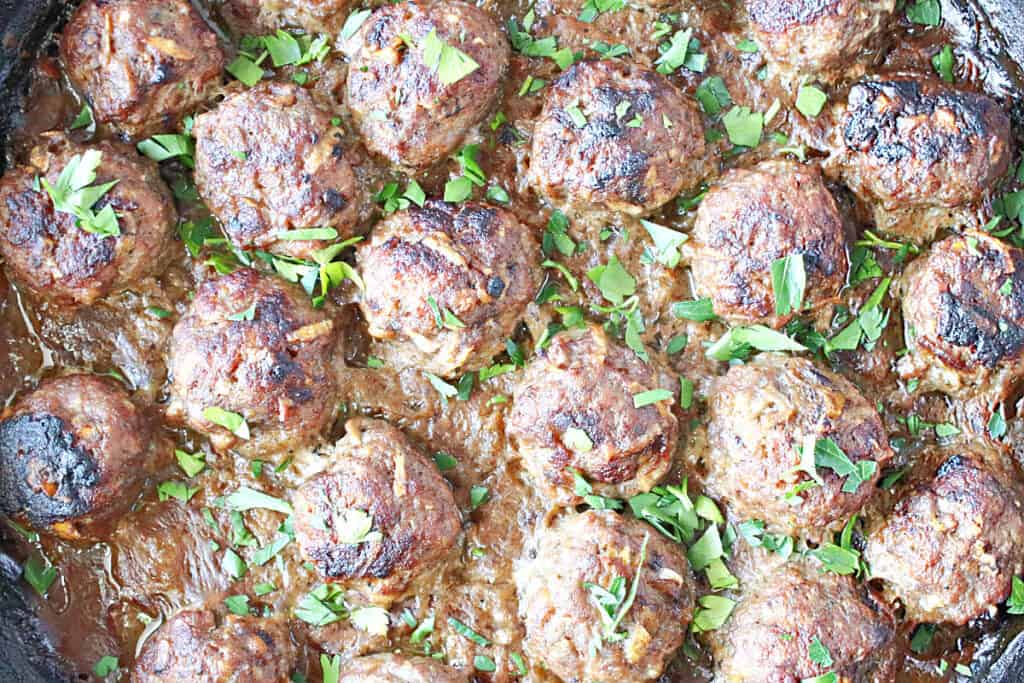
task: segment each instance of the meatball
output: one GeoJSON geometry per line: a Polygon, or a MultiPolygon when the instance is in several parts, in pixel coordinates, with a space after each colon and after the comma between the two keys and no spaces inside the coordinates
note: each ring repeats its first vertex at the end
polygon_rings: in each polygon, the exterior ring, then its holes
{"type": "Polygon", "coordinates": [[[663,75],[626,62],[605,60],[576,63],[568,69],[547,89],[547,98],[534,130],[529,175],[532,186],[551,202],[578,213],[600,210],[619,211],[636,216],[648,214],[700,180],[703,168],[704,142],[702,126],[695,107],[663,75]]]}
{"type": "Polygon", "coordinates": [[[565,681],[606,681],[639,682],[657,678],[683,641],[694,603],[694,587],[682,549],[642,522],[607,511],[589,510],[581,514],[570,514],[539,534],[535,553],[531,551],[515,573],[520,609],[526,632],[524,644],[527,653],[565,681]],[[625,591],[637,590],[633,604],[617,624],[612,624],[605,610],[595,599],[601,589],[606,589],[619,582],[625,591]]]}
{"type": "Polygon", "coordinates": [[[586,479],[598,494],[622,499],[650,490],[671,468],[680,426],[672,410],[674,398],[636,408],[633,396],[649,390],[668,389],[673,396],[678,383],[671,374],[653,362],[645,363],[632,351],[609,339],[600,326],[590,325],[584,330],[562,332],[530,363],[514,391],[514,402],[506,421],[506,432],[533,479],[546,497],[568,506],[582,502],[574,492],[574,472],[586,479]]]}
{"type": "Polygon", "coordinates": [[[288,27],[301,29],[308,33],[318,33],[337,34],[343,26],[351,7],[357,4],[354,0],[222,0],[219,11],[233,31],[244,34],[258,34],[271,33],[275,30],[288,27]]]}
{"type": "Polygon", "coordinates": [[[60,54],[69,79],[91,104],[95,120],[110,125],[132,137],[173,129],[184,115],[196,109],[220,84],[225,58],[216,35],[187,0],[85,0],[65,27],[60,43],[60,54]]]}
{"type": "Polygon", "coordinates": [[[287,231],[332,226],[342,238],[352,235],[358,222],[361,200],[353,171],[347,159],[340,129],[331,125],[331,116],[316,106],[309,92],[291,83],[266,82],[227,98],[217,109],[197,117],[193,130],[196,140],[196,182],[199,192],[234,243],[241,248],[265,248],[303,258],[324,245],[324,241],[293,240],[287,231]]]}
{"type": "Polygon", "coordinates": [[[825,309],[836,301],[846,282],[848,265],[844,227],[836,203],[815,168],[789,161],[767,161],[749,169],[732,169],[710,190],[698,209],[692,240],[694,256],[691,265],[697,297],[710,297],[716,314],[734,324],[760,323],[779,328],[800,311],[777,316],[771,270],[775,260],[789,256],[801,256],[806,276],[804,306],[812,310],[825,309]]]}
{"type": "Polygon", "coordinates": [[[313,309],[303,291],[295,285],[248,268],[201,284],[186,314],[175,325],[170,344],[168,367],[171,378],[170,402],[166,412],[170,419],[210,436],[213,447],[222,451],[237,445],[239,452],[266,453],[307,445],[334,420],[338,388],[334,360],[338,344],[338,331],[327,314],[313,309]],[[223,410],[245,420],[237,427],[224,419],[223,410]]]}
{"type": "Polygon", "coordinates": [[[793,561],[768,574],[751,585],[745,585],[745,594],[724,626],[708,634],[718,679],[724,683],[786,683],[812,679],[832,671],[843,681],[886,683],[893,680],[898,660],[894,645],[895,623],[892,615],[849,577],[824,572],[801,561],[793,561]],[[824,667],[812,661],[809,651],[815,639],[828,650],[833,664],[824,667]]]}
{"type": "Polygon", "coordinates": [[[1008,598],[1013,576],[1024,572],[1024,517],[1022,491],[1013,467],[1001,454],[967,449],[951,451],[937,450],[926,455],[917,478],[907,483],[888,518],[869,534],[864,556],[871,568],[871,576],[884,582],[886,592],[902,601],[908,619],[914,622],[945,622],[962,625],[1008,598]]]}
{"type": "Polygon", "coordinates": [[[244,681],[248,683],[284,683],[297,663],[298,654],[286,624],[277,620],[231,615],[227,615],[219,626],[214,612],[203,609],[188,609],[175,615],[147,640],[135,663],[131,677],[132,683],[224,683],[230,681],[244,681]]]}
{"type": "Polygon", "coordinates": [[[332,448],[330,468],[305,482],[294,494],[295,533],[303,554],[324,578],[358,591],[377,604],[389,604],[407,593],[424,570],[436,571],[458,537],[461,521],[450,487],[433,464],[400,430],[380,420],[352,419],[346,425],[347,435],[332,448]]]}
{"type": "Polygon", "coordinates": [[[155,470],[162,460],[149,421],[120,386],[94,375],[78,374],[45,380],[33,391],[17,401],[0,422],[0,511],[24,520],[36,529],[48,530],[65,539],[102,537],[108,526],[134,502],[148,473],[155,470]]]}
{"type": "Polygon", "coordinates": [[[460,145],[469,130],[484,119],[500,93],[500,82],[509,66],[510,47],[498,24],[486,12],[464,2],[453,0],[429,3],[404,2],[379,8],[368,18],[351,41],[346,93],[347,103],[368,149],[407,170],[425,167],[445,157],[460,145]]]}
{"type": "Polygon", "coordinates": [[[540,286],[539,246],[533,234],[510,211],[477,203],[448,204],[432,200],[421,207],[399,212],[377,225],[370,240],[359,246],[357,256],[365,286],[360,306],[373,338],[398,342],[402,348],[400,364],[424,369],[442,376],[450,376],[462,369],[474,370],[488,365],[492,357],[503,349],[505,339],[511,335],[540,286]]]}
{"type": "Polygon", "coordinates": [[[877,411],[852,383],[836,373],[820,368],[808,359],[763,353],[750,363],[732,367],[725,376],[715,381],[709,400],[708,452],[705,461],[705,486],[711,494],[722,499],[739,519],[763,518],[770,532],[818,538],[840,525],[870,498],[881,470],[894,455],[877,411]],[[859,469],[855,474],[828,465],[808,466],[807,460],[836,462],[835,446],[859,469]],[[816,453],[801,456],[804,448],[812,448],[816,453]]]}
{"type": "Polygon", "coordinates": [[[29,163],[14,169],[0,180],[0,249],[11,279],[40,296],[65,305],[91,304],[97,299],[130,287],[145,277],[159,272],[165,264],[164,254],[171,242],[176,215],[170,194],[160,177],[156,164],[139,156],[129,147],[107,141],[88,146],[78,145],[57,132],[45,135],[31,153],[29,163]],[[92,187],[117,182],[92,208],[96,214],[109,205],[117,213],[120,235],[103,235],[78,227],[76,217],[69,213],[58,211],[49,195],[37,182],[36,178],[43,178],[56,189],[61,173],[73,163],[86,162],[98,153],[100,157],[92,187]]]}
{"type": "Polygon", "coordinates": [[[423,657],[409,657],[393,654],[379,654],[355,658],[341,673],[338,683],[468,683],[469,679],[465,674],[434,659],[423,657]]]}

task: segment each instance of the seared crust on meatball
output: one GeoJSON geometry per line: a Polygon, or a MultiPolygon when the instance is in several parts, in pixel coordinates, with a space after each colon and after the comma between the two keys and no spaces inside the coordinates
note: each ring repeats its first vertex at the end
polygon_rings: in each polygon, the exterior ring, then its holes
{"type": "Polygon", "coordinates": [[[575,63],[547,88],[547,99],[534,131],[529,179],[536,191],[553,203],[577,212],[620,211],[635,216],[648,214],[700,180],[704,151],[703,128],[695,107],[662,74],[615,59],[575,63]]]}
{"type": "Polygon", "coordinates": [[[426,657],[410,657],[387,653],[354,658],[342,672],[338,683],[468,683],[469,679],[467,675],[434,659],[426,657]]]}
{"type": "Polygon", "coordinates": [[[201,283],[186,314],[177,322],[171,338],[168,365],[172,385],[167,414],[170,419],[210,436],[214,447],[222,451],[235,445],[240,452],[266,453],[306,445],[334,420],[337,383],[333,362],[339,333],[328,315],[313,309],[303,291],[295,285],[251,269],[241,269],[231,274],[201,283]],[[213,422],[205,413],[211,407],[242,415],[251,434],[250,441],[213,422]]]}
{"type": "Polygon", "coordinates": [[[134,666],[131,677],[132,683],[225,683],[235,681],[249,683],[286,683],[298,657],[287,626],[283,621],[245,616],[227,615],[219,626],[213,611],[190,609],[178,613],[165,624],[147,641],[134,666]]]}
{"type": "Polygon", "coordinates": [[[846,282],[848,266],[844,228],[835,202],[816,169],[794,162],[769,160],[749,169],[733,169],[711,188],[699,207],[692,239],[694,254],[691,265],[697,296],[711,298],[715,314],[735,324],[761,323],[780,328],[799,310],[783,316],[777,316],[771,268],[775,260],[789,256],[801,255],[807,280],[803,305],[813,311],[834,303],[846,282]]]}
{"type": "Polygon", "coordinates": [[[533,660],[543,662],[550,671],[565,681],[620,681],[628,683],[652,680],[660,675],[682,641],[694,605],[694,587],[682,549],[642,522],[607,511],[589,510],[581,514],[570,514],[539,534],[536,550],[523,559],[516,572],[520,611],[526,630],[525,649],[533,660]],[[602,608],[594,602],[592,586],[608,589],[619,576],[627,592],[637,583],[636,597],[612,634],[602,608]]]}
{"type": "Polygon", "coordinates": [[[224,54],[213,31],[187,0],[85,0],[65,27],[60,44],[60,53],[68,77],[90,102],[95,120],[109,124],[133,137],[173,129],[183,116],[201,104],[220,83],[224,62],[224,54]]]}
{"type": "Polygon", "coordinates": [[[874,579],[883,580],[886,592],[901,601],[911,622],[945,622],[962,625],[1005,600],[1010,593],[1013,576],[1024,571],[1024,495],[1015,469],[1002,454],[975,449],[937,450],[926,455],[918,474],[903,489],[890,515],[869,534],[864,554],[874,579]]]}
{"type": "Polygon", "coordinates": [[[102,297],[128,288],[146,276],[158,273],[165,264],[164,254],[171,240],[176,214],[169,192],[161,179],[156,164],[140,156],[126,146],[107,141],[87,146],[77,144],[58,133],[47,133],[31,153],[29,163],[6,174],[0,182],[0,247],[10,277],[39,296],[65,305],[89,304],[102,297]],[[120,235],[101,236],[78,228],[74,215],[57,211],[48,193],[37,184],[36,178],[44,178],[55,188],[61,173],[75,157],[80,157],[91,151],[102,154],[92,187],[118,181],[93,208],[96,213],[109,204],[118,215],[120,235]]]}
{"type": "Polygon", "coordinates": [[[342,238],[352,235],[358,221],[361,198],[342,140],[342,132],[331,124],[331,116],[316,106],[309,92],[291,83],[267,82],[227,98],[217,109],[197,117],[193,131],[196,138],[196,184],[201,195],[234,243],[241,248],[265,248],[303,258],[324,245],[324,241],[292,240],[281,234],[287,231],[325,226],[334,228],[342,238]]]}
{"type": "Polygon", "coordinates": [[[720,498],[739,519],[763,518],[771,532],[817,538],[838,526],[862,507],[874,491],[879,474],[893,454],[877,411],[850,381],[803,358],[764,353],[750,363],[733,367],[715,383],[709,399],[708,454],[705,460],[705,486],[712,495],[720,498]],[[801,449],[828,438],[855,464],[873,460],[877,465],[872,473],[851,492],[848,478],[827,467],[816,467],[816,485],[799,493],[800,505],[784,497],[797,485],[813,480],[802,466],[801,449]]]}
{"type": "Polygon", "coordinates": [[[421,207],[398,212],[376,226],[370,240],[358,247],[358,259],[365,287],[360,305],[372,336],[402,344],[403,364],[449,377],[462,369],[474,370],[486,366],[509,338],[540,285],[539,246],[529,229],[506,209],[470,202],[455,205],[432,200],[421,207]]]}
{"type": "Polygon", "coordinates": [[[334,446],[330,468],[305,482],[293,495],[296,537],[305,556],[325,579],[338,582],[361,593],[374,602],[386,605],[403,596],[425,570],[436,571],[458,537],[461,519],[450,488],[434,464],[397,429],[382,420],[354,419],[346,423],[347,436],[334,446]]]}
{"type": "Polygon", "coordinates": [[[489,14],[465,2],[450,0],[430,3],[404,2],[379,8],[365,22],[349,44],[350,60],[346,89],[347,103],[365,143],[370,150],[399,166],[412,169],[425,167],[441,159],[458,147],[469,130],[484,119],[499,94],[500,84],[510,61],[510,47],[499,26],[489,14]],[[478,68],[454,81],[440,62],[463,59],[444,48],[458,50],[474,62],[478,68]],[[445,55],[437,55],[435,38],[443,42],[445,55]]]}
{"type": "Polygon", "coordinates": [[[79,374],[45,380],[33,391],[17,401],[0,422],[0,511],[25,520],[35,528],[50,531],[66,539],[101,537],[105,527],[132,504],[139,493],[146,475],[160,464],[149,421],[121,387],[108,380],[93,375],[79,374]]]}
{"type": "Polygon", "coordinates": [[[300,28],[309,33],[320,33],[335,34],[340,31],[348,15],[348,10],[356,3],[352,0],[222,0],[219,10],[229,27],[239,34],[263,34],[283,28],[300,28]]]}
{"type": "Polygon", "coordinates": [[[609,339],[600,325],[589,325],[585,330],[561,332],[528,366],[514,392],[514,402],[506,422],[506,432],[534,481],[546,496],[561,504],[574,505],[582,501],[574,492],[574,470],[591,483],[597,494],[623,499],[650,490],[670,469],[679,434],[678,421],[672,411],[674,398],[637,408],[632,397],[647,390],[668,389],[673,395],[676,383],[671,375],[653,362],[645,363],[632,352],[609,339]]]}

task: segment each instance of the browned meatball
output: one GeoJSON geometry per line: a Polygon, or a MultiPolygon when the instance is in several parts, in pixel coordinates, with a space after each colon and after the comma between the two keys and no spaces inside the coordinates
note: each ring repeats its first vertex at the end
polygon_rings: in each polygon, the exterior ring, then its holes
{"type": "MultiPolygon", "coordinates": [[[[501,81],[509,65],[510,51],[506,38],[492,17],[474,6],[457,0],[428,3],[405,2],[376,9],[352,39],[346,94],[348,104],[367,148],[401,167],[420,168],[439,160],[458,147],[469,130],[484,119],[499,94],[501,81]],[[461,62],[466,56],[478,67],[460,78],[450,67],[461,62]]],[[[468,62],[465,72],[474,65],[468,62]]]]}
{"type": "Polygon", "coordinates": [[[233,242],[241,248],[269,248],[306,259],[313,250],[323,247],[324,241],[296,241],[288,238],[287,231],[325,226],[334,228],[340,237],[351,236],[359,219],[359,191],[343,145],[341,130],[331,125],[331,116],[316,106],[309,92],[291,83],[266,82],[228,98],[216,109],[198,117],[193,128],[196,139],[196,182],[198,190],[233,242]]]}
{"type": "Polygon", "coordinates": [[[682,549],[642,522],[607,511],[590,510],[580,514],[570,514],[542,532],[515,575],[521,615],[526,628],[525,651],[565,681],[618,681],[629,683],[657,679],[681,643],[693,610],[694,587],[682,549]],[[595,602],[588,584],[608,589],[620,577],[626,592],[637,582],[635,601],[611,633],[608,616],[595,602]]]}
{"type": "Polygon", "coordinates": [[[691,265],[697,297],[710,297],[716,314],[735,324],[761,323],[777,327],[784,325],[798,311],[782,316],[777,316],[771,269],[775,260],[789,256],[801,255],[806,276],[804,306],[812,310],[821,309],[835,302],[846,282],[848,266],[844,228],[835,202],[816,169],[795,162],[768,161],[749,169],[732,169],[710,190],[699,207],[692,239],[694,254],[691,265]]]}
{"type": "Polygon", "coordinates": [[[340,30],[347,18],[350,8],[358,4],[352,0],[222,0],[219,10],[232,29],[239,33],[250,34],[259,34],[270,33],[281,28],[299,28],[309,33],[320,33],[335,34],[340,30]]]}
{"type": "Polygon", "coordinates": [[[334,446],[330,468],[304,483],[293,495],[296,537],[305,556],[323,577],[361,592],[374,602],[387,604],[403,596],[425,570],[436,570],[458,538],[461,520],[450,488],[435,465],[396,428],[383,421],[355,418],[346,424],[347,435],[334,446]]]}
{"type": "Polygon", "coordinates": [[[904,485],[899,499],[889,517],[869,534],[864,556],[870,566],[872,578],[883,580],[887,592],[902,601],[908,619],[915,622],[946,622],[962,625],[1008,598],[1013,576],[1024,572],[1024,498],[1016,470],[998,453],[960,449],[953,451],[940,450],[927,454],[915,479],[904,485]]]}
{"type": "Polygon", "coordinates": [[[109,524],[132,504],[140,491],[145,477],[163,463],[149,421],[121,387],[108,380],[93,375],[79,374],[45,380],[33,391],[17,401],[0,422],[0,508],[5,513],[27,521],[35,528],[50,531],[66,539],[102,537],[109,524]]]}
{"type": "Polygon", "coordinates": [[[843,681],[886,683],[892,682],[898,661],[893,643],[895,628],[893,616],[849,577],[821,572],[819,568],[800,561],[793,561],[744,587],[744,595],[723,627],[708,634],[719,682],[725,683],[795,683],[833,672],[843,681]],[[817,665],[808,655],[815,638],[827,649],[833,663],[828,666],[817,665]]]}
{"type": "Polygon", "coordinates": [[[578,63],[569,68],[547,90],[545,105],[534,130],[529,180],[535,189],[554,204],[579,212],[599,210],[619,211],[632,215],[647,215],[699,181],[703,166],[704,142],[702,124],[694,106],[663,75],[626,62],[605,60],[578,63]]]}
{"type": "Polygon", "coordinates": [[[186,314],[176,323],[170,344],[168,366],[172,384],[167,416],[209,436],[218,451],[236,446],[240,452],[267,453],[306,445],[334,420],[337,381],[333,363],[339,334],[330,317],[312,308],[301,288],[254,270],[244,269],[201,284],[186,314]],[[209,408],[232,412],[245,419],[245,425],[233,433],[210,419],[209,408]]]}
{"type": "Polygon", "coordinates": [[[631,351],[608,338],[601,326],[591,325],[584,330],[561,332],[528,366],[514,392],[514,402],[506,423],[507,433],[533,479],[546,496],[561,504],[574,505],[582,501],[574,492],[574,470],[586,479],[600,495],[623,498],[650,490],[670,469],[679,434],[678,422],[672,411],[677,380],[654,362],[645,363],[631,351]],[[657,389],[667,389],[674,398],[635,408],[634,395],[657,389]]]}
{"type": "Polygon", "coordinates": [[[129,148],[113,142],[101,142],[89,147],[72,142],[59,133],[45,135],[32,151],[29,163],[6,174],[0,184],[0,250],[11,278],[40,296],[64,304],[90,304],[99,298],[128,288],[146,276],[159,272],[165,264],[164,253],[170,243],[176,216],[170,194],[160,177],[156,164],[139,156],[129,148]],[[50,196],[37,185],[36,178],[44,178],[55,188],[62,171],[77,157],[81,159],[88,152],[99,152],[101,156],[92,187],[118,181],[92,209],[97,213],[109,204],[118,216],[120,235],[102,236],[77,227],[77,219],[69,213],[57,211],[50,196]]]}
{"type": "Polygon", "coordinates": [[[539,246],[529,229],[507,210],[471,202],[455,205],[432,200],[423,207],[400,211],[376,226],[370,240],[359,246],[358,259],[365,286],[361,307],[373,337],[399,342],[403,350],[400,363],[450,377],[461,369],[474,370],[487,365],[512,333],[540,286],[539,246]]]}
{"type": "Polygon", "coordinates": [[[338,683],[469,683],[469,678],[465,674],[434,659],[423,657],[410,657],[392,654],[379,654],[355,658],[342,672],[338,683]]]}
{"type": "Polygon", "coordinates": [[[715,383],[709,399],[708,453],[705,462],[706,471],[705,486],[711,494],[722,499],[736,516],[743,519],[757,518],[765,520],[769,531],[818,538],[837,526],[862,507],[874,491],[879,474],[893,455],[878,413],[853,384],[836,373],[820,368],[808,359],[764,353],[748,364],[735,366],[715,383]],[[852,492],[857,477],[840,476],[833,468],[819,465],[816,469],[817,484],[802,466],[800,450],[828,438],[854,464],[873,461],[877,465],[852,492]],[[800,484],[813,486],[788,498],[784,497],[800,484]]]}
{"type": "Polygon", "coordinates": [[[298,657],[287,626],[281,621],[228,614],[219,626],[214,613],[208,610],[190,609],[178,613],[149,638],[136,661],[131,676],[132,683],[286,683],[298,657]]]}
{"type": "Polygon", "coordinates": [[[224,62],[224,54],[213,31],[187,0],[85,0],[65,27],[60,44],[61,57],[69,78],[91,104],[95,119],[133,136],[141,136],[174,128],[181,118],[201,104],[220,83],[224,62]]]}

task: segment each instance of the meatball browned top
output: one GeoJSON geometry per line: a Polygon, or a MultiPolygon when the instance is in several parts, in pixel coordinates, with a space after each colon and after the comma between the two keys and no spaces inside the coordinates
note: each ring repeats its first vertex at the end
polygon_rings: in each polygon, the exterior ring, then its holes
{"type": "Polygon", "coordinates": [[[779,327],[800,311],[777,316],[772,276],[772,264],[776,259],[800,256],[806,276],[804,306],[812,310],[823,308],[838,300],[838,295],[846,282],[848,266],[844,228],[835,202],[815,168],[789,161],[767,161],[749,169],[733,169],[711,188],[699,207],[692,239],[694,254],[691,265],[697,296],[711,298],[715,314],[735,324],[761,323],[779,327]]]}
{"type": "Polygon", "coordinates": [[[130,287],[144,277],[159,272],[165,265],[165,250],[170,242],[176,215],[170,194],[160,177],[156,164],[139,156],[131,148],[109,141],[87,146],[75,143],[58,133],[47,133],[31,153],[29,163],[6,174],[0,182],[0,249],[11,279],[40,296],[64,304],[89,304],[102,297],[130,287]],[[44,178],[58,192],[60,175],[73,164],[81,164],[98,154],[100,160],[90,187],[117,182],[92,208],[96,214],[109,205],[118,216],[119,234],[99,234],[78,226],[74,215],[56,209],[53,199],[35,180],[44,178]]]}
{"type": "Polygon", "coordinates": [[[468,131],[484,119],[499,94],[499,86],[510,61],[510,45],[491,15],[467,3],[456,0],[430,2],[404,2],[379,8],[368,18],[348,45],[351,58],[347,80],[347,102],[367,148],[396,165],[411,169],[422,168],[445,157],[459,145],[468,131]]]}
{"type": "Polygon", "coordinates": [[[536,190],[553,203],[580,213],[599,211],[620,211],[630,215],[647,215],[699,181],[703,166],[704,145],[703,128],[695,107],[661,74],[624,61],[604,60],[578,63],[570,67],[547,89],[546,103],[534,129],[529,179],[536,190]]]}
{"type": "Polygon", "coordinates": [[[468,683],[469,679],[465,674],[434,659],[426,657],[412,657],[386,653],[355,658],[341,673],[338,683],[468,683]]]}
{"type": "Polygon", "coordinates": [[[94,118],[133,136],[141,136],[174,128],[181,118],[201,104],[220,82],[225,59],[216,35],[187,0],[85,0],[65,27],[60,44],[61,57],[69,78],[91,104],[94,118]]]}
{"type": "Polygon", "coordinates": [[[376,603],[387,604],[403,596],[425,570],[436,572],[459,535],[461,520],[450,488],[435,465],[396,428],[383,421],[355,418],[346,424],[347,435],[334,446],[329,469],[306,481],[293,495],[296,537],[304,555],[324,578],[357,590],[376,603]]]}
{"type": "Polygon", "coordinates": [[[239,451],[265,454],[307,444],[334,420],[337,383],[333,362],[339,334],[332,321],[325,313],[313,309],[303,291],[295,285],[251,269],[241,269],[231,274],[201,283],[189,308],[174,328],[169,351],[168,367],[172,384],[167,416],[209,436],[218,451],[236,446],[239,451]]]}
{"type": "Polygon", "coordinates": [[[221,0],[220,13],[234,31],[244,34],[260,34],[269,33],[282,28],[299,28],[309,33],[321,33],[336,34],[344,24],[350,8],[358,4],[353,0],[221,0]]]}

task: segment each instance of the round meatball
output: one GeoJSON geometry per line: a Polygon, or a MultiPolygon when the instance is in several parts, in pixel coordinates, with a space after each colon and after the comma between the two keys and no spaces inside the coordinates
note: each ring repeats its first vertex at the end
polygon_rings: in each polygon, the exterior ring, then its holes
{"type": "Polygon", "coordinates": [[[584,330],[570,330],[557,334],[528,366],[514,391],[514,402],[506,421],[506,432],[533,479],[546,497],[564,505],[578,505],[582,499],[574,493],[574,472],[586,479],[598,494],[622,499],[650,490],[670,470],[680,428],[672,409],[678,381],[654,362],[644,363],[634,352],[610,340],[599,325],[590,325],[584,330]],[[667,389],[673,397],[636,408],[633,397],[645,391],[667,389]]]}
{"type": "Polygon", "coordinates": [[[470,683],[467,675],[434,659],[426,657],[412,657],[386,653],[354,658],[341,673],[338,683],[470,683]]]}
{"type": "Polygon", "coordinates": [[[515,573],[520,609],[526,632],[524,644],[527,653],[565,681],[612,681],[635,682],[657,679],[682,642],[693,610],[694,588],[682,547],[669,541],[645,523],[607,511],[590,510],[561,518],[556,525],[541,532],[535,552],[531,551],[515,573]],[[598,588],[607,590],[615,582],[621,583],[625,592],[636,590],[635,600],[611,633],[606,611],[594,601],[598,588]]]}
{"type": "Polygon", "coordinates": [[[196,109],[220,83],[225,59],[216,35],[187,0],[85,0],[66,25],[60,43],[60,55],[69,79],[91,104],[94,118],[132,136],[141,136],[173,129],[184,115],[196,109]]]}
{"type": "Polygon", "coordinates": [[[88,146],[75,144],[58,132],[45,135],[31,153],[29,163],[6,174],[0,182],[0,247],[10,278],[39,296],[66,305],[91,304],[97,299],[130,287],[146,276],[156,274],[165,264],[164,254],[172,238],[176,214],[170,194],[160,177],[156,164],[139,156],[131,148],[112,142],[102,142],[88,146]],[[87,163],[98,154],[99,163],[91,187],[117,182],[92,208],[96,214],[109,205],[118,216],[119,235],[102,235],[77,226],[78,220],[73,214],[57,210],[51,197],[35,179],[45,179],[56,191],[61,173],[73,164],[87,163]]]}
{"type": "Polygon", "coordinates": [[[146,475],[161,464],[150,422],[119,385],[94,375],[78,374],[45,380],[33,391],[17,401],[0,422],[0,510],[9,515],[25,520],[36,529],[48,530],[65,539],[100,538],[111,523],[131,505],[140,492],[146,475]]]}
{"type": "Polygon", "coordinates": [[[1016,472],[1002,454],[976,450],[936,451],[927,455],[916,479],[905,484],[891,515],[869,534],[864,555],[871,569],[871,578],[883,580],[887,593],[901,600],[909,620],[917,622],[964,624],[1006,599],[1011,590],[1012,577],[1024,571],[1024,500],[1016,472]]]}
{"type": "Polygon", "coordinates": [[[793,561],[768,574],[752,585],[745,585],[745,593],[724,626],[707,634],[718,677],[724,683],[776,683],[804,681],[832,672],[844,681],[887,683],[893,679],[898,661],[894,645],[895,625],[892,614],[849,577],[823,572],[800,561],[793,561]],[[811,659],[810,650],[816,638],[828,650],[832,663],[825,667],[811,659]]]}
{"type": "Polygon", "coordinates": [[[215,614],[210,610],[188,609],[175,615],[148,639],[135,663],[131,676],[132,683],[224,683],[230,681],[244,681],[248,683],[284,683],[297,663],[298,653],[285,622],[246,616],[227,615],[219,626],[215,614]]]}
{"type": "Polygon", "coordinates": [[[346,91],[347,103],[368,149],[397,165],[409,169],[423,168],[441,159],[458,147],[469,130],[484,119],[500,93],[500,82],[509,66],[510,47],[498,24],[489,14],[463,1],[423,3],[407,2],[381,7],[370,16],[350,42],[350,61],[346,91]]]}
{"type": "Polygon", "coordinates": [[[307,481],[294,493],[295,533],[303,554],[326,580],[340,582],[347,588],[357,590],[375,603],[389,604],[407,593],[424,570],[435,570],[454,545],[462,522],[450,488],[432,461],[416,448],[400,430],[380,420],[352,419],[346,425],[347,435],[333,447],[330,468],[307,481]]]}
{"type": "Polygon", "coordinates": [[[308,91],[290,83],[266,82],[227,98],[217,109],[197,117],[193,130],[196,139],[195,176],[198,191],[234,243],[241,248],[265,248],[306,259],[312,251],[326,246],[322,240],[295,240],[287,232],[325,226],[334,228],[340,238],[350,236],[358,225],[360,199],[354,174],[342,143],[342,131],[332,125],[330,115],[317,107],[308,91]]]}
{"type": "Polygon", "coordinates": [[[619,211],[636,216],[649,214],[701,179],[705,147],[702,126],[695,107],[663,75],[617,59],[576,63],[547,88],[547,98],[534,130],[529,176],[533,188],[553,203],[579,213],[597,210],[619,211]]]}
{"type": "Polygon", "coordinates": [[[837,301],[847,279],[848,263],[844,228],[835,201],[825,186],[817,169],[789,161],[767,161],[749,169],[732,169],[710,190],[698,209],[692,240],[694,255],[691,265],[697,297],[710,297],[716,314],[734,324],[759,323],[781,328],[799,310],[778,316],[772,279],[772,263],[779,258],[801,256],[806,278],[804,307],[813,310],[822,309],[837,301]]]}
{"type": "Polygon", "coordinates": [[[232,30],[242,34],[260,34],[271,33],[280,28],[299,28],[308,33],[324,33],[332,35],[337,34],[343,26],[350,9],[357,4],[354,0],[223,0],[218,9],[232,30]]]}
{"type": "Polygon", "coordinates": [[[168,365],[172,388],[167,412],[168,418],[210,436],[214,448],[223,451],[234,446],[240,451],[265,454],[306,445],[332,423],[336,409],[337,381],[334,363],[339,334],[330,316],[313,309],[301,288],[251,269],[241,269],[231,274],[201,283],[186,314],[177,322],[171,338],[168,365]],[[239,418],[245,419],[239,426],[231,423],[239,418]]]}
{"type": "Polygon", "coordinates": [[[377,225],[370,240],[359,246],[357,256],[365,286],[360,306],[372,337],[399,343],[402,350],[398,362],[407,367],[416,367],[447,377],[463,369],[474,370],[486,366],[513,332],[540,285],[539,246],[531,232],[508,210],[476,203],[448,204],[432,200],[421,207],[399,212],[377,225]]]}
{"type": "Polygon", "coordinates": [[[705,458],[705,486],[710,494],[722,499],[739,519],[763,518],[770,532],[819,538],[859,510],[874,492],[879,474],[893,455],[877,410],[852,383],[836,373],[820,368],[809,359],[764,353],[748,364],[734,366],[714,384],[709,400],[708,452],[705,458]],[[836,461],[850,461],[859,471],[852,474],[836,461]],[[836,463],[815,467],[806,463],[813,461],[836,463]],[[815,453],[801,455],[809,447],[815,453]],[[845,459],[834,453],[838,447],[845,459]]]}

